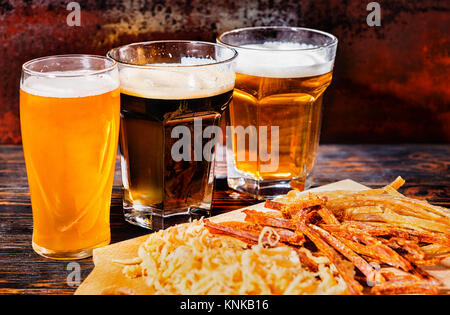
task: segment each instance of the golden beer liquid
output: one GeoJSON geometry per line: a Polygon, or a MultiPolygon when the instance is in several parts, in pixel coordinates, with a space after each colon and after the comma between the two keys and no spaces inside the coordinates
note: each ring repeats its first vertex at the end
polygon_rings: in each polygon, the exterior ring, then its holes
{"type": "MultiPolygon", "coordinates": [[[[237,74],[233,101],[230,106],[230,121],[232,126],[256,126],[258,130],[260,126],[268,126],[266,147],[270,154],[271,146],[271,126],[279,126],[279,161],[278,170],[266,172],[262,169],[262,165],[270,162],[262,162],[259,155],[256,161],[250,161],[249,138],[245,139],[245,161],[237,159],[239,153],[235,134],[233,138],[233,147],[236,169],[257,180],[273,180],[290,178],[292,187],[301,190],[305,188],[305,181],[313,166],[318,146],[321,121],[322,95],[331,82],[332,72],[321,75],[297,78],[278,78],[264,77],[242,74],[237,74]]],[[[262,144],[258,143],[258,147],[262,144]]]]}
{"type": "Polygon", "coordinates": [[[27,93],[23,90],[20,91],[20,110],[22,137],[33,211],[33,246],[37,252],[46,251],[42,254],[63,253],[73,253],[108,244],[110,240],[109,214],[120,120],[120,90],[116,89],[103,94],[83,97],[66,98],[46,97],[27,93]]]}

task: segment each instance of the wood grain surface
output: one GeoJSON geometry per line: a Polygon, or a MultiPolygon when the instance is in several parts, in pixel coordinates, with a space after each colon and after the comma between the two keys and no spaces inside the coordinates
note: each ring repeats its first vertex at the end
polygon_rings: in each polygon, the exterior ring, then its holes
{"type": "MultiPolygon", "coordinates": [[[[450,207],[450,145],[399,145],[395,146],[377,145],[321,145],[315,169],[315,187],[349,178],[368,186],[375,187],[384,185],[400,174],[408,181],[402,192],[409,196],[421,199],[427,199],[434,204],[450,207]]],[[[34,253],[31,247],[32,221],[31,207],[22,150],[21,146],[0,146],[0,294],[72,294],[76,288],[68,286],[67,277],[71,271],[67,271],[68,262],[56,262],[45,259],[34,253]]],[[[147,234],[147,230],[125,223],[122,215],[120,175],[117,167],[111,206],[111,221],[112,243],[147,234]]],[[[228,189],[224,176],[226,171],[223,163],[217,166],[216,190],[214,196],[214,213],[219,214],[257,203],[258,201],[228,189]]],[[[82,281],[93,268],[92,259],[79,260],[82,281]]]]}

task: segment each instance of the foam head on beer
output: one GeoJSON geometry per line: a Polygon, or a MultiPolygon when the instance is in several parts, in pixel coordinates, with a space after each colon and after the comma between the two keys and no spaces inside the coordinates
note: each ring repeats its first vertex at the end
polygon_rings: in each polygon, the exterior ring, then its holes
{"type": "Polygon", "coordinates": [[[233,67],[229,62],[219,63],[215,59],[206,57],[189,57],[178,58],[174,63],[143,64],[138,66],[126,64],[119,64],[121,87],[121,138],[120,145],[122,173],[124,188],[124,209],[126,219],[133,223],[154,229],[160,229],[163,225],[160,218],[175,215],[185,215],[193,209],[210,212],[212,196],[212,185],[210,180],[213,164],[204,152],[203,148],[209,149],[212,157],[216,136],[203,136],[206,131],[218,126],[220,117],[231,101],[235,82],[235,75],[233,67]],[[148,219],[150,212],[153,219],[148,219]]]}
{"type": "Polygon", "coordinates": [[[118,82],[110,74],[90,75],[89,71],[80,71],[69,72],[65,71],[63,76],[59,76],[60,72],[56,72],[48,73],[44,76],[33,76],[27,78],[22,82],[21,89],[30,94],[44,97],[65,98],[73,98],[93,96],[107,93],[118,88],[118,82]],[[86,76],[82,75],[85,72],[86,76]]]}
{"type": "Polygon", "coordinates": [[[237,65],[236,72],[243,74],[261,77],[280,78],[295,78],[315,76],[331,72],[333,67],[333,60],[329,60],[326,51],[318,49],[313,45],[290,42],[265,42],[261,44],[249,44],[241,46],[238,50],[239,54],[237,60],[237,65]]]}
{"type": "Polygon", "coordinates": [[[235,80],[234,72],[227,66],[219,65],[210,65],[216,61],[211,59],[203,58],[183,57],[180,63],[176,64],[155,64],[147,68],[139,68],[127,67],[121,70],[121,92],[131,95],[155,99],[189,99],[213,96],[218,95],[233,89],[235,80]],[[200,67],[203,65],[208,65],[208,67],[200,67]]]}
{"type": "Polygon", "coordinates": [[[232,137],[227,151],[228,175],[228,185],[239,191],[248,192],[256,198],[263,199],[287,193],[292,188],[303,190],[308,176],[312,169],[317,150],[320,131],[320,120],[322,104],[322,95],[332,78],[334,54],[332,50],[300,42],[266,41],[262,42],[257,38],[257,43],[243,44],[236,48],[239,54],[236,63],[236,80],[233,101],[230,105],[229,115],[232,125],[247,127],[249,137],[245,137],[245,130],[235,128],[236,136],[232,137]]]}

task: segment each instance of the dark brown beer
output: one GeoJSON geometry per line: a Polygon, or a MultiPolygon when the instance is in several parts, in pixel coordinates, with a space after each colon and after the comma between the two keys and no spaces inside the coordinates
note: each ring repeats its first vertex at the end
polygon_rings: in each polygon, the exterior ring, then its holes
{"type": "Polygon", "coordinates": [[[211,214],[214,173],[215,147],[221,136],[221,130],[218,126],[223,112],[231,101],[235,82],[234,61],[237,55],[235,50],[211,43],[194,41],[167,40],[136,43],[116,48],[110,51],[107,55],[119,62],[121,98],[121,122],[120,139],[121,161],[124,192],[124,214],[127,221],[136,225],[156,230],[211,214]]]}
{"type": "Polygon", "coordinates": [[[203,148],[209,140],[195,135],[194,126],[194,119],[201,118],[202,126],[202,132],[209,126],[217,126],[223,112],[232,99],[233,89],[215,95],[188,99],[156,99],[137,96],[122,90],[121,97],[121,115],[120,146],[122,161],[122,172],[124,187],[124,206],[131,208],[152,208],[153,213],[159,210],[163,211],[165,216],[189,210],[196,207],[203,209],[210,207],[212,196],[212,184],[207,184],[214,179],[212,174],[214,163],[203,159],[196,161],[194,155],[194,149],[191,150],[191,156],[190,160],[175,161],[171,153],[172,147],[180,139],[172,137],[173,128],[180,126],[185,126],[190,130],[192,147],[199,144],[203,148]]]}

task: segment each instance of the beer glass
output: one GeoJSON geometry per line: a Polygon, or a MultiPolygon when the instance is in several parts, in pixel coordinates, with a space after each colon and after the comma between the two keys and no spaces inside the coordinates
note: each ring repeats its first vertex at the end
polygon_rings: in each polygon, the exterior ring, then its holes
{"type": "Polygon", "coordinates": [[[218,122],[232,98],[235,79],[233,59],[237,56],[235,50],[211,43],[188,41],[152,41],[154,42],[136,43],[114,49],[107,54],[119,63],[119,68],[121,87],[121,114],[120,147],[124,196],[123,201],[125,220],[131,223],[154,230],[161,229],[176,223],[185,222],[196,216],[209,216],[211,209],[214,179],[214,163],[215,145],[222,135],[218,122]]]}
{"type": "Polygon", "coordinates": [[[322,95],[331,82],[337,43],[337,39],[333,35],[311,29],[292,27],[256,27],[235,30],[221,34],[217,39],[219,43],[237,50],[239,55],[236,61],[236,83],[233,100],[227,113],[228,124],[231,129],[227,142],[227,159],[228,185],[235,190],[246,193],[258,199],[269,199],[285,193],[292,189],[304,190],[312,184],[312,171],[318,146],[321,121],[322,95]]]}
{"type": "Polygon", "coordinates": [[[120,119],[120,96],[117,63],[107,57],[83,55],[62,55],[42,58],[30,61],[23,65],[20,94],[20,115],[22,138],[33,213],[33,249],[39,254],[48,258],[64,260],[80,259],[90,256],[94,248],[110,244],[109,215],[120,119]]]}

